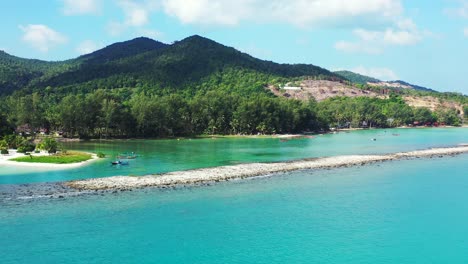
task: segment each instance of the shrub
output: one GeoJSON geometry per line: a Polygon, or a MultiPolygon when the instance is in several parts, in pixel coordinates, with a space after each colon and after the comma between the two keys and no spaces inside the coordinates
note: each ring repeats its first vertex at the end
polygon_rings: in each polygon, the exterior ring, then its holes
{"type": "Polygon", "coordinates": [[[5,142],[7,143],[8,147],[14,149],[18,148],[21,143],[25,139],[20,136],[14,135],[16,134],[12,134],[10,135],[6,135],[4,138],[5,142]]]}
{"type": "Polygon", "coordinates": [[[5,154],[9,154],[9,153],[7,149],[1,149],[0,152],[0,154],[4,154],[5,156],[5,154]]]}
{"type": "Polygon", "coordinates": [[[22,153],[31,152],[35,150],[36,146],[34,143],[24,140],[26,141],[21,142],[19,146],[18,147],[17,151],[20,153],[22,153]]]}
{"type": "Polygon", "coordinates": [[[105,158],[106,156],[104,153],[100,152],[98,152],[97,155],[98,158],[105,158]]]}
{"type": "Polygon", "coordinates": [[[0,140],[0,149],[8,149],[8,143],[4,140],[0,140]]]}
{"type": "Polygon", "coordinates": [[[56,153],[58,149],[59,145],[57,141],[55,139],[51,138],[44,138],[40,144],[38,146],[39,149],[47,151],[49,153],[56,153]]]}

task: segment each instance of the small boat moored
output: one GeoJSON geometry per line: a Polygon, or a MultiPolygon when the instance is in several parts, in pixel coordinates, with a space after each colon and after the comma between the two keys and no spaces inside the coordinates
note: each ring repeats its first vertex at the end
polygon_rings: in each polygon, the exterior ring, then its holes
{"type": "Polygon", "coordinates": [[[114,165],[129,165],[129,162],[127,161],[115,160],[117,161],[112,161],[111,164],[114,165]]]}
{"type": "Polygon", "coordinates": [[[138,155],[136,153],[132,152],[130,153],[123,153],[118,155],[117,158],[122,159],[136,159],[138,155]]]}

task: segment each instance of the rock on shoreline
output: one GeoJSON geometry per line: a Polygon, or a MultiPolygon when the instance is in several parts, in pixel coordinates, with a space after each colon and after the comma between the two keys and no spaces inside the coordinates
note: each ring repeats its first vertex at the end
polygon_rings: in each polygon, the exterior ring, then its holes
{"type": "Polygon", "coordinates": [[[203,184],[213,182],[227,181],[235,179],[242,179],[271,174],[285,172],[301,170],[334,168],[350,166],[363,165],[371,163],[412,158],[420,158],[468,153],[468,146],[458,146],[460,147],[442,148],[438,148],[381,155],[355,155],[308,159],[294,161],[270,163],[258,163],[244,164],[192,170],[166,173],[159,175],[152,175],[137,177],[125,176],[121,176],[73,181],[62,183],[67,187],[79,190],[124,190],[149,187],[166,187],[203,184]]]}

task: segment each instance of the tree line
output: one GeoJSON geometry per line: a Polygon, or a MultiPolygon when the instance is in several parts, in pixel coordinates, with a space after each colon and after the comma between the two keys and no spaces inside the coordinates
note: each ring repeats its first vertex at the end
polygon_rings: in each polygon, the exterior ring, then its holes
{"type": "Polygon", "coordinates": [[[213,90],[190,96],[179,93],[163,95],[153,94],[142,89],[130,89],[124,88],[110,90],[99,89],[92,92],[61,95],[49,92],[26,94],[19,92],[0,98],[0,135],[10,134],[14,131],[26,133],[43,132],[58,132],[67,137],[94,138],[115,137],[119,138],[134,137],[167,137],[190,136],[204,134],[253,134],[298,133],[308,131],[325,131],[332,127],[393,127],[412,124],[416,121],[422,124],[437,122],[458,126],[462,121],[455,109],[440,109],[434,112],[424,108],[411,108],[397,95],[391,95],[389,99],[359,97],[355,98],[345,97],[334,97],[318,103],[314,100],[302,101],[280,98],[267,93],[251,93],[246,95],[220,90],[213,90]]]}

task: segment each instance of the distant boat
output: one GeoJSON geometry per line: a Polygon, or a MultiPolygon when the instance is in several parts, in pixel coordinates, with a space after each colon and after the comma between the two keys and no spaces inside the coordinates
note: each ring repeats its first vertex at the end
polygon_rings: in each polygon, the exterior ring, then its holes
{"type": "Polygon", "coordinates": [[[139,156],[136,153],[132,152],[130,153],[123,153],[118,155],[117,158],[120,159],[135,159],[139,156]]]}
{"type": "Polygon", "coordinates": [[[124,161],[118,160],[116,161],[112,161],[111,164],[114,165],[129,165],[129,162],[128,161],[124,161]]]}

